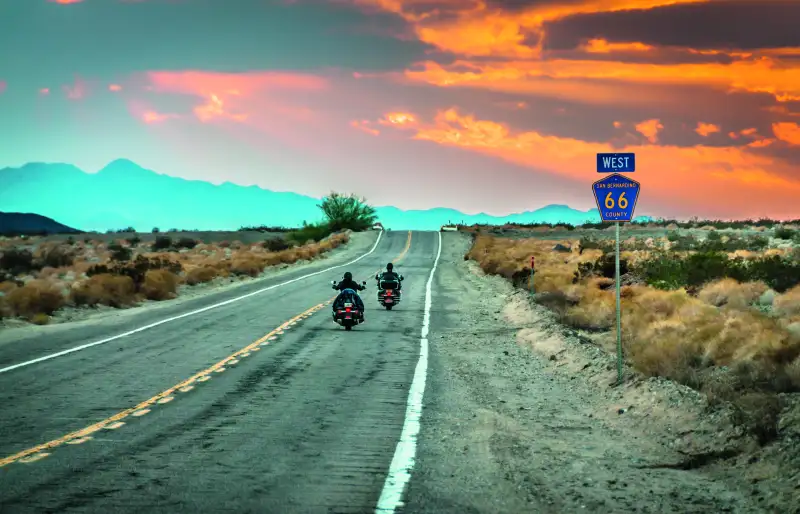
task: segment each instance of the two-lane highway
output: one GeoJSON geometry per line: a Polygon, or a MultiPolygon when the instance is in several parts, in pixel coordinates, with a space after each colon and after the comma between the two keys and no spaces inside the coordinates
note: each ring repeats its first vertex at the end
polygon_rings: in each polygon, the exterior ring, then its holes
{"type": "MultiPolygon", "coordinates": [[[[187,315],[205,307],[188,303],[156,319],[129,321],[115,333],[132,332],[124,337],[14,369],[14,365],[115,336],[89,327],[62,332],[54,341],[28,341],[2,347],[0,386],[3,404],[0,428],[0,512],[374,512],[390,469],[402,469],[402,454],[392,463],[407,414],[406,408],[420,355],[420,334],[425,318],[426,291],[439,247],[439,234],[430,232],[384,232],[373,252],[353,264],[281,285],[234,302],[187,315]],[[348,270],[370,287],[362,294],[367,308],[367,322],[348,333],[331,321],[331,283],[348,270]],[[374,274],[394,259],[405,278],[403,303],[391,311],[382,310],[376,301],[374,274]],[[170,321],[142,330],[136,329],[169,317],[170,321]]],[[[232,298],[202,299],[207,307],[232,298]]]]}

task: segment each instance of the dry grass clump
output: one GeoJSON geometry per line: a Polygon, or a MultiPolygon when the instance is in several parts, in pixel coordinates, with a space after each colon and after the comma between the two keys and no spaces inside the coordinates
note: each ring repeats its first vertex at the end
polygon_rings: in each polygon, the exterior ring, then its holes
{"type": "Polygon", "coordinates": [[[38,279],[27,282],[24,286],[14,288],[4,296],[5,302],[14,315],[30,320],[38,314],[52,315],[56,311],[65,305],[65,299],[60,289],[50,282],[38,279]]]}
{"type": "Polygon", "coordinates": [[[134,280],[127,276],[108,274],[98,274],[74,285],[69,296],[76,306],[95,307],[99,305],[103,305],[120,308],[132,305],[137,301],[134,280]]]}
{"type": "Polygon", "coordinates": [[[717,307],[721,307],[725,306],[740,309],[745,309],[757,301],[769,288],[764,282],[750,282],[742,283],[730,278],[724,278],[709,283],[702,288],[697,295],[699,299],[709,304],[717,307]]]}
{"type": "Polygon", "coordinates": [[[774,311],[778,314],[789,318],[793,318],[800,315],[800,285],[799,285],[776,297],[773,303],[774,311]]]}
{"type": "Polygon", "coordinates": [[[171,299],[177,297],[177,287],[180,280],[178,276],[166,269],[148,270],[145,274],[144,281],[140,290],[146,299],[160,301],[171,299]]]}

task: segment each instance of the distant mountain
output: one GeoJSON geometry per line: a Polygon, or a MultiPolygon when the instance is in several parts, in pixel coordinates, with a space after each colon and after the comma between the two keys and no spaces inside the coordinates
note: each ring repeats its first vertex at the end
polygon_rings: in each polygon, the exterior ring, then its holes
{"type": "Polygon", "coordinates": [[[50,218],[38,214],[13,212],[0,212],[0,234],[37,234],[46,233],[50,234],[79,233],[80,231],[57,222],[50,218]]]}
{"type": "MultiPolygon", "coordinates": [[[[81,229],[103,231],[131,226],[140,231],[150,231],[152,227],[213,230],[234,230],[247,225],[264,225],[293,227],[322,220],[322,214],[317,205],[320,199],[289,192],[277,192],[254,186],[239,186],[227,182],[219,185],[197,180],[188,180],[161,174],[143,168],[129,160],[121,159],[112,162],[100,171],[91,175],[69,164],[30,163],[18,168],[0,169],[0,203],[6,211],[35,212],[81,229]]],[[[380,221],[389,229],[435,230],[447,222],[472,224],[537,223],[561,223],[576,224],[601,221],[597,210],[579,211],[564,205],[550,205],[540,209],[499,217],[482,213],[470,215],[448,208],[406,211],[390,206],[376,207],[380,221]]]]}

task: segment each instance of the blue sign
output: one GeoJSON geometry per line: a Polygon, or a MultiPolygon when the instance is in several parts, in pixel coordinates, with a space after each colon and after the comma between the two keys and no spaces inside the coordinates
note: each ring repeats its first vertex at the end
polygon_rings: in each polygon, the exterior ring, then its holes
{"type": "Polygon", "coordinates": [[[602,221],[627,222],[632,221],[640,190],[640,183],[618,174],[612,174],[594,183],[592,187],[602,221]]]}
{"type": "Polygon", "coordinates": [[[635,172],[635,153],[597,153],[597,173],[614,173],[635,172]]]}

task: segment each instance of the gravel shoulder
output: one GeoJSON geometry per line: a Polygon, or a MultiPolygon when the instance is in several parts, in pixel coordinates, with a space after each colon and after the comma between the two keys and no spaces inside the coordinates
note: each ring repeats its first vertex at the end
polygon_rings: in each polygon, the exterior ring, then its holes
{"type": "Polygon", "coordinates": [[[653,380],[633,380],[620,387],[609,385],[616,379],[613,358],[576,339],[499,277],[488,277],[473,263],[462,260],[470,241],[462,234],[443,234],[444,248],[434,290],[429,370],[418,453],[404,512],[515,513],[613,512],[676,513],[734,512],[738,513],[797,512],[789,497],[769,498],[751,472],[766,473],[766,468],[750,472],[736,468],[736,461],[713,466],[731,435],[723,425],[724,413],[710,414],[699,394],[670,382],[653,380]]]}

